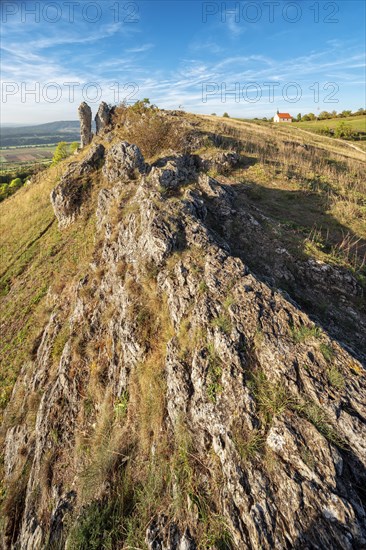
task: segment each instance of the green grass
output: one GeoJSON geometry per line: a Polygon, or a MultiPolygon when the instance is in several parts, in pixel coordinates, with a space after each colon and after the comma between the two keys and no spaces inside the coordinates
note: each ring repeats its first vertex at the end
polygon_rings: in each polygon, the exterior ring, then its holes
{"type": "Polygon", "coordinates": [[[265,442],[265,438],[263,434],[257,430],[254,430],[245,436],[238,432],[234,434],[234,443],[237,450],[241,458],[244,462],[249,460],[253,460],[262,450],[264,446],[265,442]]]}
{"type": "Polygon", "coordinates": [[[366,115],[361,115],[357,116],[354,116],[342,118],[337,118],[324,120],[320,120],[308,121],[292,123],[293,126],[302,129],[312,131],[317,131],[319,128],[327,126],[333,129],[337,127],[341,122],[345,122],[347,125],[351,126],[354,131],[359,132],[366,132],[366,115]]]}
{"type": "Polygon", "coordinates": [[[305,342],[311,339],[319,339],[322,334],[321,328],[314,326],[310,327],[303,325],[299,327],[291,326],[291,333],[294,343],[300,343],[305,342]]]}
{"type": "Polygon", "coordinates": [[[293,401],[287,390],[282,384],[269,381],[264,372],[261,371],[253,374],[250,384],[256,402],[258,407],[259,415],[264,426],[270,425],[274,417],[281,415],[284,412],[292,405],[293,401]]]}
{"type": "Polygon", "coordinates": [[[298,403],[293,407],[296,412],[313,424],[318,431],[322,435],[331,443],[343,449],[347,448],[347,444],[339,435],[329,420],[325,411],[318,405],[313,402],[307,400],[306,402],[298,403]]]}
{"type": "MultiPolygon", "coordinates": [[[[0,230],[1,234],[0,253],[2,260],[0,276],[0,321],[2,325],[2,344],[0,352],[1,369],[0,374],[0,409],[4,408],[8,401],[19,371],[26,362],[33,358],[40,335],[49,319],[49,305],[46,299],[49,289],[57,293],[64,292],[77,274],[82,273],[89,261],[91,252],[94,246],[94,222],[93,218],[81,219],[69,231],[59,232],[49,198],[50,192],[57,182],[58,172],[56,168],[37,175],[38,183],[20,188],[14,195],[0,203],[0,230]]],[[[58,359],[63,349],[65,333],[61,333],[56,341],[53,356],[54,360],[58,359]]]]}
{"type": "Polygon", "coordinates": [[[222,314],[212,320],[211,325],[212,326],[217,328],[226,334],[230,334],[232,328],[232,324],[230,319],[227,314],[222,314]]]}
{"type": "Polygon", "coordinates": [[[330,384],[334,387],[339,390],[343,389],[345,385],[345,381],[344,376],[335,366],[331,366],[327,372],[328,380],[330,384]]]}

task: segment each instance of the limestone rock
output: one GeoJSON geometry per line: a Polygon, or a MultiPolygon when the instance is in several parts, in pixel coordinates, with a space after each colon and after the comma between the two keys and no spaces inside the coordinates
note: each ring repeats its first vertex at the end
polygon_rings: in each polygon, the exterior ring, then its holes
{"type": "Polygon", "coordinates": [[[71,224],[75,219],[79,212],[85,197],[89,191],[91,183],[91,174],[100,167],[104,154],[104,146],[101,144],[95,144],[88,153],[81,163],[72,163],[67,171],[62,176],[59,183],[52,191],[50,197],[60,228],[64,228],[71,224]]]}
{"type": "MultiPolygon", "coordinates": [[[[276,253],[272,276],[291,273],[286,264],[291,255],[275,239],[267,243],[262,232],[263,217],[237,200],[236,192],[212,177],[200,173],[196,158],[178,154],[155,163],[150,175],[139,148],[123,141],[109,148],[103,170],[105,188],[99,190],[96,212],[98,231],[94,259],[81,279],[76,280],[74,292],[57,300],[43,333],[32,367],[24,368],[23,381],[14,388],[14,403],[21,403],[27,388],[36,389],[41,394],[32,433],[23,415],[7,428],[5,458],[6,482],[25,479],[15,521],[8,518],[8,548],[39,549],[68,537],[67,526],[78,518],[84,499],[81,489],[88,461],[95,458],[80,451],[95,435],[95,423],[102,419],[98,451],[106,451],[102,462],[87,471],[92,477],[108,471],[94,496],[94,503],[108,497],[118,476],[111,471],[116,463],[119,475],[137,446],[135,439],[124,450],[109,448],[105,426],[119,426],[118,442],[122,447],[135,425],[115,422],[115,406],[123,392],[150,392],[155,378],[145,386],[136,384],[164,329],[167,341],[153,360],[153,373],[161,368],[161,395],[141,395],[147,411],[155,404],[150,400],[162,397],[164,418],[157,432],[145,436],[155,438],[138,465],[156,457],[164,430],[170,445],[159,458],[171,467],[161,484],[170,486],[158,508],[143,525],[146,546],[152,550],[192,550],[202,543],[203,515],[209,512],[218,523],[213,533],[207,526],[210,548],[226,547],[271,550],[326,548],[358,549],[366,546],[364,486],[366,482],[366,378],[363,365],[282,292],[251,270],[243,259],[251,244],[265,257],[272,246],[276,253]],[[57,315],[64,299],[68,303],[70,332],[57,363],[51,370],[52,347],[60,328],[57,315]],[[147,320],[146,303],[154,302],[155,293],[164,308],[166,327],[154,324],[150,340],[146,341],[147,320]],[[184,494],[182,516],[177,520],[173,515],[179,475],[194,479],[184,494]],[[178,473],[169,462],[180,442],[182,420],[191,445],[185,455],[178,454],[178,473]],[[159,188],[174,189],[193,181],[196,185],[182,193],[162,194],[159,188]],[[239,240],[233,224],[239,215],[245,246],[239,240]],[[101,400],[89,393],[91,376],[101,400]],[[339,374],[334,385],[330,376],[330,369],[339,374]],[[298,341],[296,333],[315,335],[298,341]],[[89,359],[90,348],[96,353],[96,364],[89,359]],[[90,407],[90,397],[97,399],[90,407]]],[[[61,228],[75,218],[85,199],[83,184],[99,167],[104,154],[104,146],[94,145],[85,161],[72,165],[50,196],[61,228]]],[[[316,278],[327,277],[335,285],[345,284],[358,297],[354,279],[339,279],[336,271],[306,264],[316,278]]],[[[139,419],[138,398],[130,416],[139,419]]]]}
{"type": "Polygon", "coordinates": [[[136,146],[123,141],[114,145],[110,148],[106,157],[106,161],[103,170],[103,174],[109,182],[113,182],[117,180],[131,178],[135,172],[142,174],[146,172],[147,167],[140,149],[136,146]]]}
{"type": "Polygon", "coordinates": [[[79,115],[80,123],[81,145],[81,148],[83,148],[91,143],[92,139],[92,113],[91,109],[87,103],[83,102],[79,107],[78,111],[79,115]]]}
{"type": "Polygon", "coordinates": [[[158,161],[152,168],[150,176],[151,181],[157,186],[167,189],[175,189],[184,184],[192,183],[197,175],[197,168],[195,158],[190,155],[177,155],[175,156],[166,157],[158,161]]]}
{"type": "Polygon", "coordinates": [[[149,550],[196,550],[196,544],[192,539],[188,528],[182,533],[177,525],[169,522],[166,516],[162,515],[153,520],[147,529],[146,536],[146,542],[149,550]]]}
{"type": "Polygon", "coordinates": [[[99,107],[98,111],[95,117],[96,129],[96,135],[100,134],[103,130],[109,126],[111,117],[110,109],[107,103],[103,102],[102,102],[99,107]]]}
{"type": "Polygon", "coordinates": [[[217,171],[218,174],[227,174],[238,166],[240,162],[241,158],[239,154],[235,151],[224,151],[209,157],[201,158],[201,168],[206,171],[213,170],[217,171]]]}

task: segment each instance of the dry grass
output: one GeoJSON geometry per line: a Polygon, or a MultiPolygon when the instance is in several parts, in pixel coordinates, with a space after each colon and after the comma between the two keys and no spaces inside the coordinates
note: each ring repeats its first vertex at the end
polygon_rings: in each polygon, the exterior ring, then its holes
{"type": "MultiPolygon", "coordinates": [[[[20,368],[35,357],[36,345],[49,318],[50,310],[49,292],[56,297],[70,291],[76,276],[83,274],[90,260],[94,247],[95,224],[93,218],[87,212],[68,231],[59,232],[50,201],[50,191],[56,184],[60,175],[70,161],[64,161],[59,165],[37,175],[34,184],[22,188],[14,195],[0,204],[0,227],[2,238],[0,250],[2,257],[2,271],[0,275],[0,285],[2,346],[0,353],[1,370],[0,377],[0,406],[1,410],[6,406],[20,368]]],[[[68,312],[63,311],[63,319],[68,312]]],[[[63,350],[56,351],[55,356],[63,350]]],[[[87,154],[83,151],[80,156],[87,154]]]]}
{"type": "MultiPolygon", "coordinates": [[[[200,518],[201,548],[231,543],[224,521],[215,512],[215,495],[209,494],[201,479],[211,475],[211,469],[195,455],[194,442],[190,434],[176,429],[176,441],[169,441],[166,425],[165,378],[166,347],[173,334],[166,304],[159,294],[154,266],[146,265],[139,279],[122,261],[117,271],[127,288],[131,302],[128,314],[134,327],[134,335],[144,350],[145,358],[137,365],[132,365],[128,387],[120,397],[106,391],[105,375],[111,343],[102,331],[82,353],[90,375],[83,391],[77,445],[78,455],[77,466],[82,470],[83,490],[79,505],[109,494],[108,504],[118,502],[114,510],[127,510],[122,532],[116,530],[127,546],[138,547],[143,544],[147,524],[156,513],[165,510],[177,519],[200,518]]],[[[235,121],[222,121],[208,117],[185,117],[181,120],[146,106],[140,110],[121,107],[116,110],[119,138],[138,144],[147,158],[155,157],[170,149],[183,149],[186,124],[193,120],[201,124],[202,133],[224,134],[222,146],[236,148],[249,164],[232,174],[234,180],[253,184],[253,201],[259,200],[265,211],[279,217],[288,215],[288,203],[283,205],[283,193],[275,203],[269,190],[296,192],[299,205],[293,207],[293,216],[313,227],[311,214],[303,209],[302,197],[317,197],[330,216],[350,230],[335,240],[329,227],[329,253],[348,265],[355,261],[356,248],[359,260],[352,264],[359,269],[365,231],[363,214],[365,190],[365,166],[358,154],[334,144],[327,150],[324,139],[314,136],[311,147],[304,148],[302,138],[284,131],[235,121]]],[[[49,201],[49,193],[57,179],[56,168],[51,168],[36,184],[22,189],[0,206],[4,266],[2,308],[5,329],[1,388],[5,405],[21,365],[34,354],[34,342],[40,335],[50,315],[46,298],[49,288],[57,294],[70,292],[70,287],[85,271],[94,250],[94,221],[87,212],[73,227],[62,233],[58,231],[49,201]]],[[[338,441],[322,412],[314,406],[298,407],[279,384],[269,382],[262,372],[253,376],[252,389],[263,431],[269,427],[274,417],[295,409],[308,419],[331,441],[338,441]]],[[[221,391],[222,365],[214,350],[209,348],[207,390],[209,398],[214,401],[221,391]]],[[[243,460],[253,459],[260,453],[263,445],[262,431],[237,436],[237,448],[243,460]]],[[[178,336],[182,358],[188,359],[197,339],[204,339],[186,317],[182,322],[178,336]]],[[[224,302],[225,311],[212,322],[218,330],[229,333],[231,325],[227,310],[234,302],[229,293],[224,302]]],[[[112,213],[115,222],[119,222],[135,208],[129,194],[124,197],[125,205],[112,213]]],[[[327,379],[337,389],[343,386],[342,374],[329,364],[327,379]]],[[[297,343],[318,335],[311,328],[293,330],[292,337],[297,343]]],[[[66,330],[60,333],[53,350],[53,359],[57,364],[68,334],[66,330]]],[[[324,241],[323,229],[320,236],[301,236],[313,244],[312,256],[319,253],[318,242],[324,241]]],[[[200,275],[202,256],[196,260],[191,256],[190,269],[200,275]]],[[[170,269],[185,256],[178,252],[167,264],[170,269]]],[[[42,484],[47,488],[50,472],[46,460],[42,484]]],[[[39,396],[31,396],[35,403],[28,420],[33,422],[39,396]]],[[[104,312],[102,326],[116,313],[111,309],[104,312]]],[[[255,338],[255,348],[260,347],[264,335],[258,332],[255,338]]],[[[104,275],[101,270],[95,272],[95,285],[99,284],[104,275]]],[[[208,291],[203,280],[198,290],[202,296],[208,291]]],[[[88,537],[89,522],[78,536],[88,537]]],[[[90,517],[96,519],[100,511],[97,505],[90,517]]],[[[17,497],[9,502],[11,512],[17,503],[17,497]]],[[[90,198],[90,210],[95,204],[95,195],[90,198]]],[[[62,323],[69,312],[63,311],[62,323]]],[[[213,147],[209,138],[206,146],[213,147]]]]}
{"type": "Polygon", "coordinates": [[[118,137],[138,146],[146,159],[152,160],[164,152],[172,151],[181,151],[185,148],[186,132],[182,119],[177,117],[173,117],[155,107],[141,104],[128,107],[122,104],[116,110],[114,117],[114,123],[119,126],[117,133],[118,137]]]}
{"type": "Polygon", "coordinates": [[[366,230],[366,168],[365,155],[349,147],[347,143],[334,142],[330,139],[301,133],[291,128],[284,128],[269,124],[258,124],[214,117],[196,117],[201,120],[200,127],[202,132],[207,132],[210,144],[216,139],[211,136],[219,136],[219,147],[235,149],[242,156],[244,165],[232,172],[225,182],[235,185],[239,200],[250,201],[267,216],[281,224],[283,244],[295,255],[307,255],[326,262],[344,266],[361,277],[365,276],[366,230]],[[324,247],[308,247],[313,230],[320,232],[324,247]]]}

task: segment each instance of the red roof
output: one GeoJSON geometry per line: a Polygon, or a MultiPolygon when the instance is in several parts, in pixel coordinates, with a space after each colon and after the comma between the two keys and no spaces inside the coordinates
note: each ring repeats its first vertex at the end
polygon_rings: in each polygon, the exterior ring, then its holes
{"type": "Polygon", "coordinates": [[[292,118],[290,114],[288,113],[277,113],[279,118],[292,118]]]}

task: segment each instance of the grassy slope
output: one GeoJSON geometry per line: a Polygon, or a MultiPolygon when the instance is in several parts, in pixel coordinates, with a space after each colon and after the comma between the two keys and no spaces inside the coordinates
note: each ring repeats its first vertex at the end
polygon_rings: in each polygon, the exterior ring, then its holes
{"type": "MultiPolygon", "coordinates": [[[[320,136],[300,135],[295,128],[262,125],[208,116],[196,117],[186,116],[198,122],[203,130],[224,133],[228,127],[241,142],[241,152],[248,160],[248,165],[226,180],[230,183],[243,183],[242,187],[238,186],[239,200],[243,197],[280,224],[282,243],[299,253],[341,264],[361,274],[355,252],[360,255],[366,245],[366,227],[365,178],[360,178],[365,166],[361,153],[344,144],[320,136]],[[314,146],[313,166],[303,160],[303,150],[294,150],[292,143],[306,143],[314,146]],[[361,239],[354,247],[346,246],[342,251],[345,235],[350,235],[353,243],[361,239]]],[[[75,278],[82,275],[91,257],[94,238],[94,217],[83,216],[67,231],[59,232],[48,196],[58,179],[57,169],[51,168],[39,175],[38,183],[21,189],[12,197],[0,204],[0,223],[2,268],[0,272],[2,349],[0,353],[0,402],[3,408],[7,401],[20,369],[32,356],[35,341],[41,335],[51,311],[49,295],[68,292],[75,278]]],[[[61,172],[69,163],[65,160],[58,168],[61,172]]]]}
{"type": "Polygon", "coordinates": [[[350,147],[348,143],[314,134],[299,133],[296,129],[289,126],[259,124],[209,116],[204,118],[213,130],[226,125],[240,142],[242,154],[247,157],[249,166],[233,173],[227,182],[235,184],[241,182],[242,187],[236,185],[236,192],[243,192],[248,200],[265,214],[284,226],[284,241],[293,248],[322,260],[343,265],[352,269],[354,262],[366,253],[366,181],[366,155],[350,147]],[[303,151],[302,144],[310,148],[309,152],[303,151]],[[314,229],[321,233],[314,237],[314,229]],[[249,187],[253,191],[248,193],[245,189],[249,187]],[[348,246],[350,238],[354,246],[348,246]]]}
{"type": "Polygon", "coordinates": [[[292,123],[297,127],[308,130],[315,130],[322,127],[327,126],[330,128],[335,128],[342,122],[346,123],[347,125],[351,126],[354,131],[366,132],[366,115],[359,115],[361,116],[356,116],[341,118],[337,118],[325,120],[313,121],[309,121],[297,123],[292,123]]]}
{"type": "Polygon", "coordinates": [[[1,259],[0,286],[1,305],[0,322],[2,341],[0,353],[0,410],[7,402],[20,369],[32,356],[34,344],[42,332],[49,318],[50,311],[47,295],[49,289],[56,293],[65,292],[68,286],[82,270],[90,259],[91,247],[93,243],[93,219],[82,219],[69,231],[61,233],[58,229],[49,197],[50,193],[67,161],[63,161],[58,167],[52,168],[39,175],[37,183],[21,188],[17,193],[0,204],[0,232],[1,236],[0,251],[1,259]]]}

